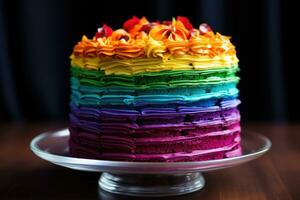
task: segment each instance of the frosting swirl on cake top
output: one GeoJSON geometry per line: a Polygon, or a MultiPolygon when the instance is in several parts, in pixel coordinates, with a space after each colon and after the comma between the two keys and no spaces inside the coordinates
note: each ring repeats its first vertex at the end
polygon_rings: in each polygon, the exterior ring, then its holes
{"type": "Polygon", "coordinates": [[[166,60],[171,56],[179,57],[185,55],[207,56],[211,57],[223,55],[235,55],[236,53],[234,45],[230,41],[230,37],[224,36],[219,33],[214,33],[209,27],[204,28],[200,26],[209,26],[205,24],[200,25],[199,29],[194,29],[186,17],[178,17],[170,21],[159,23],[161,22],[150,22],[144,17],[140,19],[136,17],[133,17],[125,22],[122,29],[113,30],[108,26],[104,24],[98,31],[92,39],[83,36],[81,41],[76,44],[73,50],[73,55],[77,57],[90,57],[113,58],[121,59],[140,58],[159,58],[166,60]]]}

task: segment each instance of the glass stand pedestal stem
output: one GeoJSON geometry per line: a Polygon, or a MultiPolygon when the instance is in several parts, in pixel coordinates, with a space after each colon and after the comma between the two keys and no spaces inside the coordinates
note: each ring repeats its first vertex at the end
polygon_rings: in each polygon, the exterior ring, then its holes
{"type": "Polygon", "coordinates": [[[151,174],[128,174],[108,173],[104,172],[101,176],[98,183],[99,183],[100,188],[108,192],[124,195],[133,196],[172,196],[190,193],[198,190],[204,187],[205,181],[201,173],[200,172],[180,174],[165,174],[161,175],[151,174]]]}

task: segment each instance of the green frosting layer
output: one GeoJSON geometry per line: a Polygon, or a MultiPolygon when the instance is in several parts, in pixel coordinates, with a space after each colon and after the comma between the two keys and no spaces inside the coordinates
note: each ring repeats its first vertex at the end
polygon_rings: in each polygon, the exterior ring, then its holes
{"type": "Polygon", "coordinates": [[[215,84],[236,83],[239,81],[239,77],[236,76],[236,73],[239,69],[237,65],[233,67],[229,68],[214,69],[208,70],[184,70],[170,71],[152,72],[142,73],[136,74],[132,76],[126,75],[105,75],[103,71],[91,70],[84,69],[77,67],[72,67],[71,70],[72,75],[76,80],[76,82],[79,81],[80,85],[88,86],[107,87],[114,86],[123,87],[127,87],[133,89],[146,89],[169,88],[175,88],[179,87],[208,85],[215,84]]]}

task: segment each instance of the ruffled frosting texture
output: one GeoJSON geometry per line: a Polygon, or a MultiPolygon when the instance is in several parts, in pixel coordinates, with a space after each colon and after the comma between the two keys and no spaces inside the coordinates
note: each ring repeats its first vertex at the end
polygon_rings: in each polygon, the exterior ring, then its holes
{"type": "Polygon", "coordinates": [[[207,55],[211,56],[230,55],[235,55],[235,48],[230,41],[230,37],[223,36],[219,33],[200,34],[199,30],[195,29],[188,30],[181,21],[175,20],[169,25],[154,23],[149,23],[146,18],[142,18],[137,24],[132,25],[130,30],[120,29],[113,31],[111,35],[106,37],[88,39],[85,35],[82,39],[74,48],[73,55],[80,57],[99,57],[108,56],[111,58],[125,59],[142,57],[153,58],[159,57],[163,59],[170,54],[174,56],[179,56],[187,54],[200,56],[207,55]]]}
{"type": "Polygon", "coordinates": [[[75,46],[71,57],[71,79],[70,126],[70,152],[73,156],[96,159],[131,161],[171,162],[219,159],[241,155],[240,139],[240,114],[237,106],[241,103],[238,99],[239,91],[237,87],[239,80],[237,73],[239,69],[235,48],[229,37],[213,32],[207,24],[200,25],[199,29],[195,29],[186,17],[179,16],[171,21],[157,22],[149,22],[145,17],[141,18],[133,17],[124,23],[123,28],[114,30],[105,24],[98,30],[94,37],[90,39],[85,36],[75,46]]]}

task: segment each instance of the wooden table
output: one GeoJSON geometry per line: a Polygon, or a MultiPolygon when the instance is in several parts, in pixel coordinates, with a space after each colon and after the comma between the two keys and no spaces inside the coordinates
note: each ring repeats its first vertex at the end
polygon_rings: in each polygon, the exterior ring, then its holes
{"type": "MultiPolygon", "coordinates": [[[[37,134],[45,131],[57,129],[65,127],[66,123],[38,123],[22,124],[0,123],[0,199],[70,199],[74,200],[79,199],[143,199],[114,195],[102,191],[98,191],[97,181],[100,174],[94,173],[76,171],[53,165],[36,157],[29,149],[30,140],[37,134]]],[[[300,124],[269,124],[247,123],[243,127],[263,134],[270,138],[273,144],[272,150],[262,157],[252,162],[235,167],[227,169],[205,173],[206,183],[205,188],[200,191],[191,194],[170,198],[173,199],[182,199],[231,200],[241,199],[246,200],[281,199],[279,200],[300,199],[300,124]]]]}

